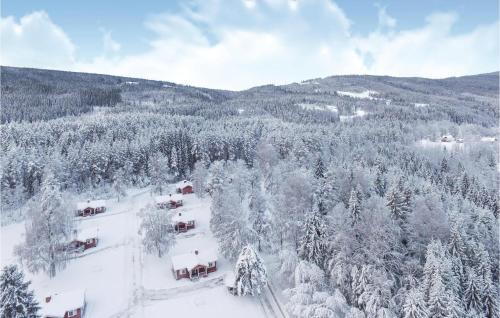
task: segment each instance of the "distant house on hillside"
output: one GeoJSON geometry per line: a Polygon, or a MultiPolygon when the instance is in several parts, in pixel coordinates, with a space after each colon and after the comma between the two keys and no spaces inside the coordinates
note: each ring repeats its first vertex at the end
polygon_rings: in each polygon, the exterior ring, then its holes
{"type": "Polygon", "coordinates": [[[54,294],[45,298],[45,304],[43,304],[41,312],[43,318],[83,318],[85,310],[86,303],[85,298],[85,290],[76,290],[70,292],[54,294]]]}
{"type": "Polygon", "coordinates": [[[96,214],[105,212],[106,210],[106,204],[105,200],[98,200],[90,201],[92,200],[88,200],[84,202],[78,202],[77,205],[77,215],[80,216],[88,216],[96,214]]]}
{"type": "Polygon", "coordinates": [[[182,182],[177,183],[176,188],[177,193],[188,194],[193,193],[193,186],[191,182],[187,180],[180,181],[182,182]]]}
{"type": "Polygon", "coordinates": [[[453,140],[453,136],[451,135],[443,135],[441,138],[441,142],[452,142],[453,140]]]}
{"type": "Polygon", "coordinates": [[[177,280],[184,278],[195,279],[201,277],[206,277],[208,274],[217,270],[217,257],[215,251],[206,251],[202,252],[195,250],[194,252],[185,254],[177,255],[172,257],[172,269],[174,276],[177,280]]]}
{"type": "Polygon", "coordinates": [[[183,206],[183,200],[182,195],[176,194],[171,194],[167,195],[157,196],[154,198],[157,208],[162,209],[174,209],[183,206]]]}
{"type": "Polygon", "coordinates": [[[80,231],[76,234],[74,239],[68,244],[68,250],[76,252],[82,252],[90,248],[96,247],[98,243],[97,229],[92,229],[90,230],[84,230],[80,231]]]}
{"type": "Polygon", "coordinates": [[[175,231],[178,232],[185,232],[191,229],[195,229],[195,222],[194,218],[190,213],[186,212],[179,212],[172,217],[172,223],[175,231]]]}

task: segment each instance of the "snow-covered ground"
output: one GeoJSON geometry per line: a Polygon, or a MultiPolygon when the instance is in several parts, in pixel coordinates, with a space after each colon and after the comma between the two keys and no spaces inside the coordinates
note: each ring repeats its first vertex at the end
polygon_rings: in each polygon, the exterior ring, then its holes
{"type": "Polygon", "coordinates": [[[366,90],[367,91],[359,92],[339,91],[337,91],[337,94],[341,96],[346,96],[354,98],[364,99],[368,99],[372,100],[377,98],[373,97],[373,95],[375,95],[380,94],[376,91],[366,90]]]}
{"type": "Polygon", "coordinates": [[[332,105],[326,105],[307,103],[302,103],[298,104],[298,106],[306,110],[318,110],[325,111],[338,112],[338,108],[336,106],[332,105]]]}
{"type": "Polygon", "coordinates": [[[416,108],[420,108],[427,107],[430,105],[427,103],[414,103],[414,105],[416,108]]]}
{"type": "Polygon", "coordinates": [[[341,122],[343,122],[351,120],[354,118],[358,117],[362,117],[366,115],[367,113],[366,111],[362,110],[356,110],[354,114],[352,115],[340,115],[339,118],[341,122]]]}
{"type": "MultiPolygon", "coordinates": [[[[85,288],[87,302],[86,317],[163,317],[168,316],[197,317],[264,317],[265,313],[259,299],[248,297],[235,297],[226,292],[223,282],[224,274],[232,269],[232,265],[219,255],[217,271],[196,281],[174,279],[171,269],[171,255],[189,252],[194,250],[217,249],[217,244],[209,229],[210,213],[210,198],[199,199],[194,194],[184,196],[184,206],[178,211],[188,211],[196,216],[196,228],[178,236],[176,244],[169,253],[161,258],[144,253],[138,231],[140,220],[137,214],[142,208],[154,200],[147,189],[136,190],[120,201],[108,200],[108,209],[105,213],[85,218],[78,218],[77,224],[80,231],[98,232],[99,242],[97,247],[89,250],[70,261],[65,269],[58,272],[55,278],[51,279],[43,273],[35,274],[25,273],[28,279],[32,280],[32,287],[41,303],[44,297],[53,293],[85,288]]],[[[24,232],[24,223],[15,223],[1,228],[1,266],[17,262],[13,254],[14,246],[23,240],[24,232]]]]}

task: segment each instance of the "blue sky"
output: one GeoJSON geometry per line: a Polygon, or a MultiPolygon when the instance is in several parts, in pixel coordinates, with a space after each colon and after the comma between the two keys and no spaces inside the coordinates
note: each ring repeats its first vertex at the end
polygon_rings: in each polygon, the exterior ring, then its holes
{"type": "Polygon", "coordinates": [[[441,0],[403,1],[261,0],[121,1],[79,1],[3,0],[1,17],[2,65],[37,67],[143,77],[217,88],[240,89],[267,83],[278,84],[337,74],[380,74],[402,76],[444,77],[493,71],[498,70],[499,39],[498,34],[498,1],[441,0]]]}

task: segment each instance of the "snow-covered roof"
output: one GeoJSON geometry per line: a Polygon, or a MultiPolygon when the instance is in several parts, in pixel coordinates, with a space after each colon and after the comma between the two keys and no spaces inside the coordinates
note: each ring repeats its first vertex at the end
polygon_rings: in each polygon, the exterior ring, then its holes
{"type": "Polygon", "coordinates": [[[175,223],[181,222],[186,223],[189,221],[194,221],[195,219],[193,214],[189,212],[182,211],[182,212],[175,213],[172,217],[172,222],[175,223]]]}
{"type": "Polygon", "coordinates": [[[168,194],[170,195],[166,195],[156,196],[154,199],[156,203],[164,203],[172,201],[179,202],[177,201],[182,201],[183,197],[182,195],[178,194],[168,194]]]}
{"type": "Polygon", "coordinates": [[[104,207],[106,206],[106,201],[104,200],[87,200],[89,201],[79,202],[77,204],[77,209],[82,210],[86,208],[91,208],[104,207]]]}
{"type": "Polygon", "coordinates": [[[191,186],[191,187],[193,186],[191,182],[187,180],[182,180],[184,181],[181,181],[176,184],[176,188],[179,189],[179,188],[181,189],[187,186],[191,186]]]}
{"type": "Polygon", "coordinates": [[[204,251],[198,251],[198,255],[194,252],[184,254],[176,255],[171,258],[172,262],[172,266],[174,270],[187,269],[192,269],[198,265],[202,265],[207,266],[209,262],[215,262],[217,259],[217,253],[213,250],[208,250],[204,251]]]}
{"type": "Polygon", "coordinates": [[[48,316],[51,317],[64,317],[65,313],[70,310],[74,310],[79,308],[83,308],[85,303],[85,290],[76,290],[68,292],[55,294],[51,295],[51,300],[47,303],[43,303],[42,310],[42,317],[48,316]]]}
{"type": "Polygon", "coordinates": [[[82,241],[83,241],[87,240],[85,239],[96,238],[98,234],[98,229],[96,228],[86,228],[82,229],[79,229],[77,233],[75,239],[82,241]]]}

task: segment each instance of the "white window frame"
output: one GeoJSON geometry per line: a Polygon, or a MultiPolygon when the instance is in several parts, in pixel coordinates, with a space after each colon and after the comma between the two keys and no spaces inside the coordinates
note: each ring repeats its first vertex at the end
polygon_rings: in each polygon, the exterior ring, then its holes
{"type": "Polygon", "coordinates": [[[68,315],[68,317],[73,317],[77,316],[78,312],[78,310],[76,309],[72,309],[74,310],[69,310],[67,311],[68,315]]]}

